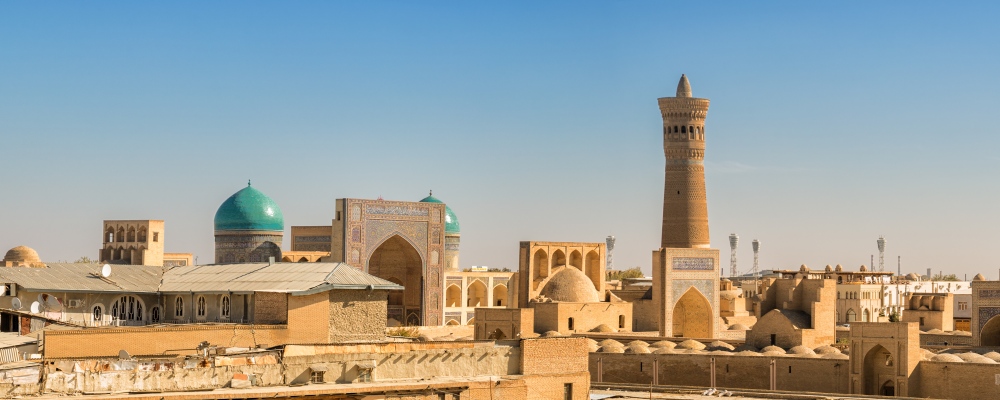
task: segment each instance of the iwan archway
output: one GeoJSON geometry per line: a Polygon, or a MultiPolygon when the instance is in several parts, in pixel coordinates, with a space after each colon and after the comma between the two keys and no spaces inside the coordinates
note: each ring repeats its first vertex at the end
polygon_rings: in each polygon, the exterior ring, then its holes
{"type": "Polygon", "coordinates": [[[404,325],[415,326],[423,325],[423,261],[414,246],[398,235],[394,235],[379,245],[368,260],[368,273],[377,277],[396,282],[404,286],[404,290],[389,301],[387,313],[388,319],[404,325]]]}
{"type": "Polygon", "coordinates": [[[691,286],[677,302],[674,306],[672,316],[673,328],[672,332],[675,337],[708,338],[712,337],[712,326],[714,318],[712,312],[711,306],[707,298],[696,289],[691,286]]]}

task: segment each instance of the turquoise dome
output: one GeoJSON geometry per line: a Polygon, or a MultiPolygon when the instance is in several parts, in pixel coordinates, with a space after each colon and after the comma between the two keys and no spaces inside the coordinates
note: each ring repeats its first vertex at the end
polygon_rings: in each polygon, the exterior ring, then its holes
{"type": "Polygon", "coordinates": [[[248,183],[247,187],[230,196],[218,209],[214,220],[215,230],[250,230],[273,231],[284,231],[284,225],[282,212],[276,203],[262,192],[252,187],[248,183]]]}
{"type": "MultiPolygon", "coordinates": [[[[445,234],[460,234],[460,225],[457,217],[451,209],[446,204],[445,209],[446,213],[445,218],[445,234]]],[[[444,203],[436,198],[432,196],[432,192],[430,195],[419,201],[421,202],[432,203],[444,203]]]]}

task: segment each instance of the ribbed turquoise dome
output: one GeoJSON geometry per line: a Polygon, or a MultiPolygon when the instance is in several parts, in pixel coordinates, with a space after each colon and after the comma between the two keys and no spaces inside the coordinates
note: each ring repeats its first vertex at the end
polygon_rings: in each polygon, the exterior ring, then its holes
{"type": "Polygon", "coordinates": [[[251,187],[248,182],[247,187],[230,196],[218,209],[214,220],[215,230],[247,230],[284,231],[284,225],[282,212],[276,203],[270,198],[258,190],[251,187]]]}
{"type": "MultiPolygon", "coordinates": [[[[445,229],[446,234],[460,234],[460,225],[458,220],[456,216],[452,210],[446,205],[445,212],[446,210],[445,221],[446,224],[445,229]]],[[[438,203],[444,203],[430,194],[419,202],[438,203]]]]}

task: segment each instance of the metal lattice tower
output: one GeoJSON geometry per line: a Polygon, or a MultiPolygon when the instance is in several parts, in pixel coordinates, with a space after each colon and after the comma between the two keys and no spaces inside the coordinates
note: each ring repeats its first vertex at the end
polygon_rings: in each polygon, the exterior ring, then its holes
{"type": "Polygon", "coordinates": [[[730,277],[734,277],[738,274],[737,265],[737,249],[739,237],[736,233],[732,233],[729,237],[731,248],[731,264],[730,277]]]}
{"type": "Polygon", "coordinates": [[[606,237],[606,271],[613,271],[613,259],[612,259],[615,242],[615,236],[611,235],[606,237]]]}
{"type": "Polygon", "coordinates": [[[877,244],[879,252],[879,267],[878,271],[883,273],[884,269],[884,256],[886,240],[885,240],[884,236],[880,236],[878,240],[877,239],[877,244]]]}

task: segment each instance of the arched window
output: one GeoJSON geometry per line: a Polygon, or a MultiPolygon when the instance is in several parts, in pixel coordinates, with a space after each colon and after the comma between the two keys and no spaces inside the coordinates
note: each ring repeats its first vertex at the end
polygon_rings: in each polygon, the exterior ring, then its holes
{"type": "Polygon", "coordinates": [[[104,313],[104,309],[103,305],[98,304],[93,307],[92,312],[92,321],[96,324],[103,322],[104,313]]]}
{"type": "Polygon", "coordinates": [[[196,316],[199,318],[204,318],[207,314],[207,302],[204,296],[198,296],[196,304],[196,316]]]}
{"type": "Polygon", "coordinates": [[[150,322],[153,323],[158,323],[161,321],[161,317],[160,308],[159,306],[155,306],[150,309],[150,322]]]}
{"type": "Polygon", "coordinates": [[[223,295],[220,304],[220,317],[224,319],[229,319],[231,311],[231,300],[229,295],[223,295]]]}
{"type": "Polygon", "coordinates": [[[846,316],[847,318],[847,322],[853,322],[857,321],[856,313],[853,309],[849,309],[847,312],[846,316]]]}
{"type": "Polygon", "coordinates": [[[175,299],[175,317],[178,318],[182,318],[184,315],[184,302],[182,297],[178,295],[175,299]]]}
{"type": "Polygon", "coordinates": [[[125,231],[123,227],[120,227],[117,232],[116,239],[117,242],[124,242],[125,236],[125,231]]]}
{"type": "Polygon", "coordinates": [[[619,315],[619,329],[624,329],[625,327],[625,316],[623,315],[619,315]]]}
{"type": "Polygon", "coordinates": [[[112,305],[110,314],[112,318],[126,324],[143,321],[143,314],[144,308],[141,299],[128,295],[124,295],[114,302],[112,305]]]}
{"type": "Polygon", "coordinates": [[[147,240],[147,228],[145,227],[140,227],[138,234],[137,241],[142,242],[146,242],[147,240]]]}

